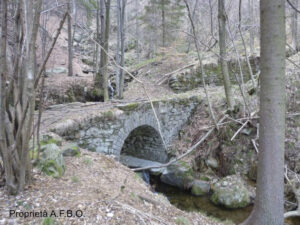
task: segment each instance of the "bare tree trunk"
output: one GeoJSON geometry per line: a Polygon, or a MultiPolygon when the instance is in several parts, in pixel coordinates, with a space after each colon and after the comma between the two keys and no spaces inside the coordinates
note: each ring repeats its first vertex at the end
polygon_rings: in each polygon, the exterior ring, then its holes
{"type": "Polygon", "coordinates": [[[118,65],[116,68],[116,87],[117,95],[119,98],[120,88],[120,68],[119,70],[120,62],[120,53],[121,35],[122,30],[121,25],[121,17],[122,11],[121,4],[121,0],[117,0],[117,40],[116,57],[116,62],[118,65]]]}
{"type": "MultiPolygon", "coordinates": [[[[108,89],[108,57],[106,53],[104,53],[103,60],[103,88],[104,100],[105,102],[109,100],[108,89]]],[[[111,1],[109,0],[107,0],[105,3],[106,8],[105,19],[105,35],[104,40],[105,38],[104,47],[105,51],[108,52],[109,33],[110,23],[110,5],[111,1]]]]}
{"type": "MultiPolygon", "coordinates": [[[[100,34],[100,3],[101,2],[97,1],[96,19],[96,40],[99,44],[101,39],[100,34]]],[[[94,66],[93,71],[94,69],[94,80],[96,80],[97,72],[98,74],[99,62],[99,47],[96,43],[95,45],[94,56],[94,66]]]]}
{"type": "Polygon", "coordinates": [[[242,13],[241,11],[242,7],[241,9],[242,4],[242,0],[239,0],[239,23],[238,27],[242,42],[244,49],[246,61],[248,68],[248,69],[252,83],[254,89],[255,87],[255,82],[253,73],[251,65],[249,60],[247,48],[243,35],[241,28],[242,18],[241,19],[242,13]]]}
{"type": "Polygon", "coordinates": [[[72,0],[69,0],[68,5],[67,3],[68,9],[68,76],[73,76],[73,68],[72,64],[73,54],[73,49],[72,32],[72,27],[71,10],[71,5],[70,7],[71,2],[70,1],[72,0]]]}
{"type": "Polygon", "coordinates": [[[253,0],[248,0],[248,5],[249,19],[250,23],[249,34],[250,38],[249,39],[250,51],[250,55],[253,55],[254,53],[254,49],[255,35],[254,28],[255,24],[254,17],[254,4],[253,0]]]}
{"type": "Polygon", "coordinates": [[[126,1],[128,0],[122,0],[122,4],[120,4],[121,9],[120,14],[120,45],[121,43],[120,50],[121,51],[120,58],[120,62],[119,74],[119,79],[118,84],[119,82],[118,98],[122,99],[123,98],[124,86],[124,73],[123,69],[120,68],[122,67],[124,67],[125,51],[125,17],[126,1]]]}
{"type": "Polygon", "coordinates": [[[135,45],[136,49],[136,54],[138,64],[140,61],[140,49],[139,34],[140,36],[139,25],[138,15],[139,7],[139,0],[135,0],[135,21],[136,19],[135,24],[136,22],[135,27],[136,25],[135,30],[135,35],[136,47],[135,45]]]}
{"type": "Polygon", "coordinates": [[[7,147],[7,143],[5,135],[5,130],[6,100],[6,90],[7,68],[6,56],[7,46],[7,1],[1,1],[1,32],[0,55],[0,110],[0,155],[3,159],[5,175],[6,185],[8,189],[9,193],[15,193],[17,188],[16,180],[13,173],[7,147]]]}
{"type": "Polygon", "coordinates": [[[224,5],[224,1],[222,0],[218,0],[218,10],[219,30],[219,42],[220,54],[220,58],[219,58],[222,70],[224,86],[227,102],[228,108],[232,110],[234,106],[234,100],[232,90],[231,83],[229,75],[227,60],[226,45],[226,18],[224,5]]]}
{"type": "Polygon", "coordinates": [[[162,4],[161,2],[162,6],[162,46],[165,47],[166,41],[166,28],[165,13],[165,0],[162,0],[162,4]]]}
{"type": "MultiPolygon", "coordinates": [[[[292,15],[291,24],[292,40],[292,46],[294,51],[297,51],[298,45],[298,37],[297,39],[298,31],[298,21],[297,23],[298,18],[298,14],[293,8],[292,10],[292,15]]],[[[293,4],[297,9],[298,7],[298,0],[294,0],[293,4]]]]}
{"type": "MultiPolygon", "coordinates": [[[[106,54],[105,53],[103,49],[101,47],[100,55],[100,59],[99,68],[97,71],[97,73],[95,79],[95,88],[99,89],[103,88],[103,81],[104,63],[104,58],[106,54]]],[[[100,44],[103,48],[105,44],[105,5],[105,0],[99,0],[100,10],[100,23],[101,27],[100,32],[100,44]]]]}
{"type": "Polygon", "coordinates": [[[73,25],[74,24],[72,36],[72,45],[73,47],[75,32],[76,34],[77,19],[77,7],[76,0],[73,0],[73,15],[74,21],[73,25]]]}
{"type": "MultiPolygon", "coordinates": [[[[0,154],[3,159],[5,174],[7,188],[10,194],[15,194],[19,191],[23,191],[26,183],[30,182],[30,173],[31,167],[28,148],[33,126],[33,121],[35,101],[35,91],[38,85],[40,77],[45,67],[46,60],[44,61],[38,74],[36,68],[36,42],[39,25],[42,0],[36,1],[28,0],[18,1],[16,12],[14,17],[15,23],[14,31],[15,39],[14,51],[6,54],[10,49],[6,49],[7,19],[7,7],[6,3],[1,17],[2,27],[0,71],[1,71],[1,86],[0,95],[1,99],[0,128],[0,154]],[[13,62],[14,68],[7,67],[8,62],[13,62]],[[13,76],[6,76],[10,73],[13,76]]],[[[48,54],[45,60],[50,57],[48,54]]],[[[66,18],[66,13],[64,19],[66,18]]]]}
{"type": "Polygon", "coordinates": [[[2,20],[1,29],[2,30],[1,47],[1,110],[0,153],[3,158],[6,179],[6,183],[9,193],[14,194],[23,190],[25,185],[30,179],[30,161],[28,151],[28,145],[31,134],[35,101],[34,83],[36,75],[36,42],[39,24],[39,20],[42,0],[34,1],[29,0],[18,2],[15,18],[15,35],[16,47],[12,53],[14,68],[12,72],[13,78],[7,76],[8,71],[7,62],[8,57],[6,45],[7,39],[7,1],[3,1],[2,12],[2,20]],[[9,81],[9,85],[5,86],[7,81],[9,81]]]}
{"type": "MultiPolygon", "coordinates": [[[[38,162],[40,155],[41,148],[40,139],[40,127],[43,109],[44,99],[44,89],[45,77],[45,73],[43,72],[41,85],[39,97],[40,98],[39,105],[38,117],[37,126],[37,140],[38,150],[36,159],[38,162]]],[[[46,50],[47,38],[46,31],[48,19],[48,15],[47,13],[42,16],[42,24],[44,29],[40,31],[40,36],[42,44],[42,59],[44,62],[46,55],[46,50]]]]}
{"type": "Polygon", "coordinates": [[[207,90],[205,78],[206,78],[206,73],[202,62],[202,58],[200,54],[200,49],[198,45],[198,40],[196,34],[196,32],[193,19],[192,18],[191,11],[188,3],[187,0],[184,0],[188,12],[188,16],[191,23],[193,34],[195,45],[196,46],[197,54],[199,62],[202,75],[201,74],[202,80],[202,81],[206,97],[209,109],[209,113],[211,117],[211,119],[215,126],[218,131],[219,129],[219,128],[215,117],[211,103],[209,96],[208,90],[207,90]]]}
{"type": "Polygon", "coordinates": [[[260,105],[260,134],[259,141],[260,147],[258,168],[256,196],[254,208],[252,213],[245,223],[247,225],[256,225],[260,224],[269,225],[284,225],[284,152],[285,130],[285,34],[285,0],[261,0],[260,4],[261,20],[261,82],[260,105]]]}
{"type": "MultiPolygon", "coordinates": [[[[192,15],[192,19],[195,20],[196,11],[198,4],[199,0],[196,0],[195,3],[192,15]]],[[[189,34],[187,37],[188,46],[186,52],[187,53],[189,53],[192,40],[192,39],[189,34]]],[[[188,28],[188,33],[192,33],[192,29],[189,25],[188,28]]],[[[212,11],[210,11],[211,15],[212,18],[212,11]]],[[[211,2],[210,3],[211,5],[211,2]]],[[[212,24],[211,25],[212,27],[212,24]]]]}

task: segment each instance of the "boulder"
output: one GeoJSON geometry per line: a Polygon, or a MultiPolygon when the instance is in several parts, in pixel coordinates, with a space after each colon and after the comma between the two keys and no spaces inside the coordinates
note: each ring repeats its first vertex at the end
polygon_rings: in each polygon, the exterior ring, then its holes
{"type": "Polygon", "coordinates": [[[66,145],[62,148],[62,152],[63,156],[68,157],[79,156],[80,154],[80,150],[77,144],[75,143],[70,143],[66,145]]]}
{"type": "Polygon", "coordinates": [[[47,133],[43,135],[42,136],[41,144],[43,145],[48,144],[53,144],[51,143],[58,145],[58,146],[62,146],[63,138],[58,135],[54,133],[50,132],[47,133]]]}
{"type": "Polygon", "coordinates": [[[202,180],[194,180],[192,185],[191,192],[193,195],[197,196],[201,196],[206,194],[209,193],[210,189],[210,183],[202,180]]]}
{"type": "Polygon", "coordinates": [[[80,43],[82,41],[83,37],[84,37],[82,33],[75,32],[74,37],[74,41],[80,43]]]}
{"type": "Polygon", "coordinates": [[[42,146],[41,151],[41,157],[40,162],[39,164],[42,171],[48,175],[56,178],[60,177],[64,174],[65,170],[65,164],[63,156],[61,153],[60,149],[57,145],[52,143],[53,144],[49,144],[42,146]]]}
{"type": "Polygon", "coordinates": [[[207,166],[215,169],[219,168],[219,164],[217,160],[215,158],[211,157],[209,157],[206,161],[207,166]]]}
{"type": "Polygon", "coordinates": [[[212,185],[212,189],[213,193],[211,197],[211,200],[214,204],[223,206],[230,209],[242,208],[247,206],[251,203],[251,199],[250,198],[251,194],[250,192],[246,187],[241,177],[237,175],[231,175],[233,176],[228,176],[224,178],[212,185]]]}
{"type": "Polygon", "coordinates": [[[169,185],[177,187],[184,190],[189,189],[192,185],[193,179],[193,172],[192,168],[185,162],[183,161],[179,161],[167,167],[163,172],[160,178],[161,182],[162,182],[169,185]]]}

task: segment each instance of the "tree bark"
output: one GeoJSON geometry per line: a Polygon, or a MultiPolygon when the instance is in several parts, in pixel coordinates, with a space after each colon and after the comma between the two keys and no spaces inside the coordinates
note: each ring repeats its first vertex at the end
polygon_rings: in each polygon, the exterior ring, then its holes
{"type": "MultiPolygon", "coordinates": [[[[293,8],[292,11],[292,15],[291,24],[292,40],[292,46],[294,51],[297,51],[298,45],[298,37],[297,39],[298,31],[298,21],[297,23],[298,17],[298,12],[296,12],[293,8]]],[[[297,9],[298,7],[298,0],[294,0],[293,4],[297,9]]]]}
{"type": "MultiPolygon", "coordinates": [[[[109,32],[110,24],[110,5],[111,1],[109,0],[107,0],[105,3],[105,35],[104,40],[105,38],[104,47],[105,51],[108,53],[109,32]]],[[[103,88],[104,100],[105,102],[109,100],[108,89],[108,57],[106,53],[104,53],[103,58],[103,88]]]]}
{"type": "MultiPolygon", "coordinates": [[[[14,29],[15,41],[14,51],[6,54],[10,49],[6,49],[7,21],[7,14],[3,11],[1,17],[2,26],[0,72],[1,70],[1,82],[0,95],[1,99],[0,122],[0,154],[3,159],[4,165],[6,186],[10,194],[16,194],[20,191],[23,191],[26,183],[30,182],[30,175],[31,167],[28,148],[29,148],[29,142],[32,132],[35,101],[35,91],[38,85],[38,81],[46,64],[44,61],[38,74],[36,64],[36,42],[40,19],[40,15],[42,0],[34,1],[30,0],[18,1],[15,17],[14,15],[15,25],[14,29]],[[13,62],[14,68],[7,67],[8,62],[13,62]],[[8,76],[5,74],[12,74],[12,76],[8,76]]],[[[50,57],[47,54],[47,59],[50,57]]],[[[65,20],[66,13],[63,20],[65,20]]]]}
{"type": "MultiPolygon", "coordinates": [[[[104,61],[105,53],[103,49],[101,47],[100,56],[100,60],[99,67],[97,70],[97,72],[95,78],[95,88],[100,89],[104,88],[103,87],[103,79],[104,61]]],[[[103,48],[104,47],[105,41],[105,4],[105,0],[99,0],[100,10],[100,23],[101,27],[100,32],[100,44],[103,48]]]]}
{"type": "Polygon", "coordinates": [[[69,0],[68,5],[67,3],[68,11],[68,76],[73,76],[73,68],[72,64],[73,54],[73,49],[72,32],[72,26],[71,9],[71,5],[70,7],[71,2],[70,1],[72,0],[69,0]]]}
{"type": "MultiPolygon", "coordinates": [[[[116,63],[120,66],[120,52],[121,34],[122,30],[121,25],[121,17],[122,11],[121,4],[121,0],[117,0],[117,40],[116,57],[116,63]]],[[[119,98],[120,88],[120,70],[118,66],[116,68],[116,87],[117,95],[119,98]]]]}
{"type": "Polygon", "coordinates": [[[249,34],[250,38],[249,39],[250,51],[250,55],[253,55],[254,53],[255,34],[254,30],[255,30],[254,13],[254,4],[253,0],[248,0],[248,5],[249,19],[250,23],[249,34]]]}
{"type": "Polygon", "coordinates": [[[119,10],[118,9],[119,15],[119,22],[118,35],[119,35],[118,39],[119,43],[118,42],[119,48],[117,58],[118,62],[117,60],[118,65],[121,67],[117,68],[117,94],[119,99],[121,99],[123,98],[124,86],[124,71],[120,68],[124,67],[125,45],[125,14],[126,4],[126,0],[118,0],[118,4],[119,10]]]}
{"type": "Polygon", "coordinates": [[[218,11],[219,31],[219,42],[220,54],[220,58],[219,58],[221,66],[223,77],[224,86],[227,102],[228,107],[229,109],[233,109],[235,103],[234,102],[230,78],[229,75],[227,60],[226,45],[226,18],[224,5],[224,1],[222,0],[218,0],[218,11]]]}
{"type": "Polygon", "coordinates": [[[13,71],[9,71],[13,77],[7,76],[8,72],[8,64],[9,60],[6,47],[7,37],[7,1],[3,1],[3,6],[1,18],[2,23],[1,52],[1,92],[0,135],[0,153],[3,158],[5,173],[6,185],[9,193],[14,194],[24,189],[25,185],[30,179],[30,163],[28,151],[28,145],[32,129],[33,118],[35,102],[34,82],[36,77],[36,42],[39,24],[40,15],[42,0],[35,1],[29,0],[27,1],[18,1],[17,6],[16,13],[14,17],[15,23],[15,51],[11,53],[14,66],[13,71]],[[10,82],[7,87],[6,82],[10,82]]]}
{"type": "Polygon", "coordinates": [[[140,36],[139,23],[138,15],[139,9],[139,0],[135,0],[135,24],[136,22],[135,27],[135,43],[136,41],[135,47],[136,53],[136,57],[138,64],[140,61],[140,47],[139,34],[140,36]]]}
{"type": "Polygon", "coordinates": [[[161,1],[162,7],[162,46],[165,47],[166,45],[166,28],[165,13],[165,0],[163,0],[161,1]]]}
{"type": "Polygon", "coordinates": [[[255,203],[253,212],[244,224],[249,225],[284,225],[284,173],[284,152],[285,130],[285,34],[285,0],[261,0],[260,4],[261,22],[261,82],[260,105],[260,131],[259,142],[260,146],[257,181],[257,187],[255,203]]]}

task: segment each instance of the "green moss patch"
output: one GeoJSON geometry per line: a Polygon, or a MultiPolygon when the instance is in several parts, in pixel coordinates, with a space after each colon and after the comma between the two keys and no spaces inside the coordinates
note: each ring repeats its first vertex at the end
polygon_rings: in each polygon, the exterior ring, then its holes
{"type": "Polygon", "coordinates": [[[47,160],[41,164],[41,170],[46,174],[55,178],[57,178],[61,177],[64,173],[65,170],[63,166],[61,166],[54,160],[47,160]]]}
{"type": "Polygon", "coordinates": [[[102,119],[107,120],[112,120],[116,119],[116,117],[113,111],[105,111],[107,112],[101,112],[102,118],[102,119]]]}
{"type": "Polygon", "coordinates": [[[139,103],[129,103],[131,104],[121,105],[123,106],[118,106],[119,109],[125,111],[133,111],[139,107],[139,103]]]}

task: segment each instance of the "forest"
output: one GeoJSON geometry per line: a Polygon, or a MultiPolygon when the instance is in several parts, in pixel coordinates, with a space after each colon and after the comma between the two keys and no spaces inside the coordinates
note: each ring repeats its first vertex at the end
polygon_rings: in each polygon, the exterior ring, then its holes
{"type": "Polygon", "coordinates": [[[0,225],[122,224],[227,225],[300,225],[300,32],[299,27],[300,3],[296,0],[8,0],[0,0],[0,225]]]}

